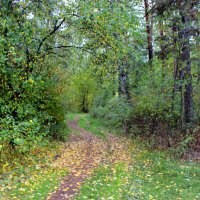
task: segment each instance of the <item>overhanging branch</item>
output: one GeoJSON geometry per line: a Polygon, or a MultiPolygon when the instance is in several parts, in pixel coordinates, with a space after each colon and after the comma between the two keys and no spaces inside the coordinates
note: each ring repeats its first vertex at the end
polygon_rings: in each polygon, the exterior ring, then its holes
{"type": "Polygon", "coordinates": [[[55,26],[57,25],[55,25],[53,30],[48,34],[50,35],[45,36],[41,41],[38,48],[37,53],[39,54],[40,51],[42,46],[46,40],[58,30],[64,22],[65,21],[65,17],[59,24],[60,25],[55,26]]]}

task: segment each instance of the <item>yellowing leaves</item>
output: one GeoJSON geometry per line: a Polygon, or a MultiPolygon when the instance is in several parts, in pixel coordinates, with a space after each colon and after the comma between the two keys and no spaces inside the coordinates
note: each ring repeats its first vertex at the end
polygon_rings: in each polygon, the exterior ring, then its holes
{"type": "Polygon", "coordinates": [[[28,83],[34,84],[34,80],[31,78],[29,78],[28,81],[28,83]]]}
{"type": "Polygon", "coordinates": [[[4,170],[3,168],[5,174],[8,174],[4,180],[0,179],[0,200],[17,199],[42,199],[46,197],[47,193],[51,190],[56,186],[57,187],[61,177],[67,174],[68,171],[67,168],[60,169],[56,168],[51,164],[56,153],[60,153],[60,148],[64,149],[64,145],[60,143],[56,143],[52,142],[52,147],[50,143],[48,147],[42,147],[32,150],[29,157],[24,158],[20,163],[16,162],[15,170],[10,169],[8,163],[3,164],[4,170]]]}
{"type": "MultiPolygon", "coordinates": [[[[107,189],[112,187],[111,183],[113,180],[117,182],[119,178],[118,179],[118,175],[123,184],[126,184],[128,181],[128,177],[126,177],[120,169],[121,163],[125,163],[123,166],[123,171],[125,172],[129,170],[129,165],[132,161],[131,154],[129,150],[130,144],[129,140],[123,138],[119,138],[112,135],[108,133],[106,139],[101,139],[86,131],[78,126],[77,118],[75,121],[68,123],[74,131],[80,132],[80,135],[72,135],[70,140],[65,145],[66,147],[62,153],[61,157],[56,160],[53,165],[54,168],[63,168],[67,167],[70,173],[66,178],[64,179],[68,181],[63,181],[60,186],[60,190],[64,191],[65,195],[70,194],[74,191],[78,192],[83,183],[86,178],[90,177],[94,173],[95,169],[101,166],[117,175],[114,179],[112,177],[106,176],[102,179],[102,182],[93,182],[93,185],[102,185],[106,184],[107,189]]],[[[92,191],[95,192],[95,188],[91,188],[92,191]]],[[[114,199],[114,197],[110,196],[109,199],[114,199]]],[[[87,199],[85,196],[83,199],[87,199]]]]}

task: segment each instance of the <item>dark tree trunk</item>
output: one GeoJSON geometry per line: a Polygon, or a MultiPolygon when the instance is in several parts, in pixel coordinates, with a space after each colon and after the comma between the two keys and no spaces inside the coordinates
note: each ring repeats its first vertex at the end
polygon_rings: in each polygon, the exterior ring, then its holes
{"type": "Polygon", "coordinates": [[[147,38],[147,42],[148,56],[149,64],[152,69],[153,53],[153,37],[152,33],[153,34],[152,30],[153,26],[153,16],[150,11],[149,1],[148,0],[144,0],[145,12],[146,28],[147,38]]]}
{"type": "Polygon", "coordinates": [[[200,58],[198,61],[198,75],[197,82],[200,83],[200,58]]]}
{"type": "MultiPolygon", "coordinates": [[[[178,88],[180,92],[181,91],[182,122],[185,124],[191,124],[193,123],[194,115],[193,96],[192,98],[193,92],[192,78],[191,69],[190,46],[191,26],[191,18],[195,18],[194,5],[198,5],[198,1],[194,0],[189,1],[182,0],[176,1],[170,0],[166,0],[168,1],[157,1],[157,8],[158,14],[163,14],[165,10],[166,10],[170,7],[174,7],[178,11],[181,18],[180,25],[179,23],[178,28],[181,30],[177,30],[176,24],[173,28],[173,33],[178,32],[179,34],[177,39],[179,39],[179,47],[178,51],[180,51],[180,55],[176,55],[175,62],[174,79],[175,77],[173,96],[174,99],[176,89],[178,88]],[[181,81],[181,84],[179,85],[176,84],[176,77],[181,81]],[[177,77],[177,72],[179,73],[177,77]]],[[[176,42],[174,42],[174,47],[176,46],[176,42]]],[[[144,1],[148,3],[148,2],[149,1],[145,0],[144,1]]]]}
{"type": "Polygon", "coordinates": [[[164,68],[166,56],[167,54],[165,50],[165,47],[163,43],[165,42],[165,37],[163,27],[163,20],[161,19],[160,23],[159,21],[159,25],[160,41],[160,52],[159,56],[161,60],[162,66],[162,77],[164,80],[165,75],[164,71],[166,70],[164,68]]]}
{"type": "MultiPolygon", "coordinates": [[[[177,84],[177,79],[178,81],[180,77],[179,72],[179,49],[177,47],[177,41],[178,43],[176,34],[178,30],[177,22],[176,24],[175,20],[172,27],[173,36],[172,34],[173,44],[173,52],[175,56],[174,61],[174,81],[173,88],[172,99],[172,103],[171,110],[173,114],[175,103],[175,98],[177,91],[182,91],[182,87],[181,86],[177,84]]],[[[181,117],[182,115],[182,108],[181,108],[180,113],[181,117]]],[[[181,107],[182,107],[182,100],[181,102],[181,107]]]]}
{"type": "Polygon", "coordinates": [[[128,87],[128,82],[127,84],[128,80],[128,74],[125,70],[125,67],[124,66],[120,66],[119,69],[119,96],[123,96],[127,99],[129,100],[130,99],[130,95],[128,87]]]}
{"type": "MultiPolygon", "coordinates": [[[[119,96],[123,96],[127,99],[129,100],[130,98],[130,94],[128,86],[128,67],[126,61],[120,60],[118,62],[118,81],[119,79],[118,84],[119,84],[118,87],[119,96]]],[[[111,6],[115,5],[114,4],[114,3],[118,3],[121,1],[119,0],[110,0],[111,6]]],[[[119,34],[117,33],[113,33],[113,35],[117,41],[119,38],[119,34]]]]}
{"type": "MultiPolygon", "coordinates": [[[[200,58],[197,58],[197,71],[198,69],[197,76],[197,84],[200,84],[200,58]]],[[[200,43],[198,39],[197,40],[196,44],[197,48],[200,46],[200,43]]]]}
{"type": "Polygon", "coordinates": [[[88,100],[87,102],[88,95],[88,91],[85,91],[83,95],[82,103],[81,107],[82,105],[82,112],[84,113],[88,113],[89,109],[88,108],[88,100]]]}
{"type": "Polygon", "coordinates": [[[184,98],[183,104],[184,102],[184,122],[187,123],[192,123],[193,121],[194,115],[193,98],[192,96],[193,92],[192,79],[191,68],[190,49],[190,18],[188,15],[188,9],[184,9],[188,7],[183,3],[183,7],[179,7],[183,9],[179,11],[182,19],[182,29],[180,32],[181,53],[180,57],[182,64],[182,76],[181,78],[186,81],[185,85],[184,98]]]}

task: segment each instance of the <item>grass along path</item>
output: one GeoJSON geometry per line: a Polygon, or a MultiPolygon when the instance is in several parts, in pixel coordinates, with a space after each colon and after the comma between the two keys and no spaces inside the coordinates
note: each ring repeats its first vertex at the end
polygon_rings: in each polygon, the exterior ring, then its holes
{"type": "Polygon", "coordinates": [[[16,162],[15,170],[9,170],[9,164],[4,165],[4,172],[0,179],[0,199],[5,200],[29,200],[33,199],[37,200],[52,199],[69,199],[82,200],[86,199],[93,200],[133,200],[200,200],[200,164],[191,161],[175,160],[171,158],[167,152],[148,149],[144,144],[137,140],[133,140],[108,134],[109,130],[105,126],[103,121],[91,117],[85,114],[70,114],[68,118],[72,133],[68,142],[64,143],[49,143],[45,147],[36,149],[20,164],[16,162]]]}
{"type": "Polygon", "coordinates": [[[0,200],[34,200],[45,199],[50,191],[54,190],[60,182],[62,177],[69,173],[68,172],[67,168],[56,168],[53,164],[55,159],[55,155],[62,154],[64,145],[62,143],[54,142],[48,142],[46,146],[36,148],[32,151],[25,157],[13,159],[12,167],[7,161],[3,167],[3,172],[0,177],[0,200]]]}
{"type": "MultiPolygon", "coordinates": [[[[98,137],[91,133],[79,127],[78,122],[78,118],[76,118],[68,123],[69,127],[77,133],[70,136],[70,141],[66,143],[66,148],[62,156],[58,158],[54,164],[58,168],[62,169],[65,167],[69,169],[69,174],[64,178],[59,187],[56,191],[49,195],[47,199],[52,200],[73,199],[79,192],[80,188],[86,179],[94,174],[94,170],[99,168],[101,165],[101,168],[111,168],[114,173],[121,166],[127,170],[131,162],[131,154],[129,151],[130,141],[123,138],[117,137],[110,135],[103,139],[98,137]],[[77,134],[78,131],[81,134],[77,134]]],[[[125,183],[128,181],[123,177],[125,183]]],[[[90,198],[84,195],[83,199],[84,198],[90,198]]],[[[81,199],[82,197],[77,196],[78,199],[81,199]]]]}
{"type": "MultiPolygon", "coordinates": [[[[93,175],[81,186],[79,195],[77,195],[75,199],[82,200],[82,199],[105,200],[109,199],[124,200],[124,199],[131,200],[200,200],[200,164],[196,162],[180,160],[171,158],[170,154],[167,152],[159,150],[153,150],[146,147],[141,141],[135,140],[129,141],[131,140],[123,139],[129,143],[124,145],[128,148],[128,155],[132,154],[127,165],[126,161],[121,163],[115,164],[109,163],[95,169],[93,175]]],[[[83,114],[79,114],[79,124],[80,126],[92,131],[95,135],[99,135],[99,129],[104,136],[106,131],[103,121],[91,117],[83,114]]],[[[126,150],[122,153],[126,154],[126,150]]]]}

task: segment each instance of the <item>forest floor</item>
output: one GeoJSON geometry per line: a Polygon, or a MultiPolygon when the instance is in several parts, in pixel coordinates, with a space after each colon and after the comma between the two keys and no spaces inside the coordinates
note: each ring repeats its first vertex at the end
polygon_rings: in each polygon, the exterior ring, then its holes
{"type": "Polygon", "coordinates": [[[65,151],[54,164],[58,167],[68,167],[69,173],[62,181],[58,189],[49,195],[48,200],[74,199],[79,200],[87,199],[94,200],[119,200],[128,199],[132,200],[136,199],[153,200],[161,199],[182,200],[195,200],[200,199],[200,188],[199,184],[200,176],[200,168],[199,164],[194,162],[181,160],[176,160],[172,158],[165,152],[158,150],[153,151],[139,141],[128,138],[118,134],[112,134],[99,119],[95,119],[86,114],[71,114],[68,125],[72,131],[69,142],[67,142],[65,151]]]}
{"type": "Polygon", "coordinates": [[[129,138],[125,137],[111,127],[111,129],[105,126],[104,122],[98,119],[95,119],[86,114],[70,114],[68,117],[68,125],[71,129],[68,141],[64,143],[52,142],[48,143],[43,147],[37,148],[30,153],[29,156],[23,157],[19,160],[13,163],[17,163],[11,169],[8,162],[4,166],[6,172],[0,176],[0,199],[5,200],[43,200],[60,200],[64,199],[87,200],[170,200],[200,200],[200,164],[197,162],[175,159],[167,152],[159,149],[152,149],[138,139],[129,138]]]}
{"type": "MultiPolygon", "coordinates": [[[[81,186],[86,179],[91,176],[95,169],[99,167],[107,167],[112,165],[114,170],[117,165],[122,164],[124,168],[124,170],[128,170],[129,166],[132,162],[132,157],[130,152],[131,142],[125,138],[119,137],[114,136],[108,133],[105,138],[101,138],[84,129],[79,127],[78,122],[77,116],[73,121],[69,121],[68,125],[71,130],[76,132],[75,134],[71,134],[69,142],[66,143],[66,148],[62,155],[58,158],[54,164],[58,167],[68,167],[69,173],[62,181],[59,188],[46,199],[53,200],[58,200],[71,199],[78,194],[81,186]]],[[[128,181],[125,178],[124,182],[128,181]]],[[[85,196],[84,198],[90,198],[85,196]]]]}

